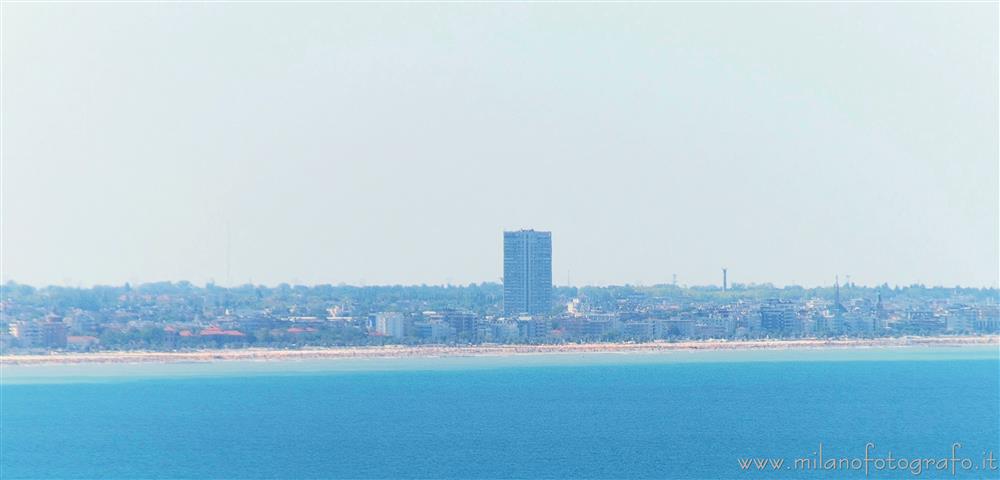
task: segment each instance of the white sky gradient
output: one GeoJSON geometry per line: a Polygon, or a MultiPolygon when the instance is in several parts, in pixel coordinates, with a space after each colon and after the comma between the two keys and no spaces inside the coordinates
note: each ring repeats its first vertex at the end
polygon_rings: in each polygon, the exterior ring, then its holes
{"type": "Polygon", "coordinates": [[[230,283],[434,284],[497,281],[502,273],[502,230],[526,227],[552,231],[555,284],[669,284],[718,284],[725,265],[731,282],[820,285],[848,275],[857,283],[997,286],[1000,251],[998,197],[998,4],[429,4],[7,4],[2,5],[3,279],[38,285],[83,285],[170,280],[227,283],[227,224],[230,232],[230,283]]]}

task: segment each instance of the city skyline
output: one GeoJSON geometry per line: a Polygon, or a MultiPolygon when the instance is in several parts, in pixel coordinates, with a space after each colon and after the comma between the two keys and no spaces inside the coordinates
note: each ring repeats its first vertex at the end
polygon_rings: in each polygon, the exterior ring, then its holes
{"type": "MultiPolygon", "coordinates": [[[[247,281],[241,282],[235,280],[230,284],[212,279],[200,283],[184,279],[156,279],[145,281],[125,281],[118,283],[72,284],[46,283],[30,283],[8,278],[4,278],[4,284],[9,283],[37,288],[72,288],[87,289],[107,286],[116,287],[128,284],[133,286],[163,283],[187,283],[197,286],[213,285],[222,288],[237,288],[247,286],[258,286],[272,288],[282,285],[314,287],[327,285],[363,288],[368,287],[460,287],[486,284],[503,285],[503,275],[496,278],[477,281],[444,283],[367,283],[333,282],[304,283],[289,281],[269,283],[247,281]]],[[[829,282],[812,284],[794,283],[779,284],[766,281],[728,281],[728,292],[744,288],[768,286],[777,289],[810,289],[833,288],[836,284],[838,278],[846,278],[841,287],[853,286],[858,288],[877,289],[886,286],[890,288],[903,288],[918,286],[926,288],[1000,290],[997,285],[968,285],[962,284],[950,285],[924,282],[902,283],[883,282],[863,283],[856,281],[849,275],[834,274],[829,282]]],[[[678,279],[676,282],[669,278],[653,283],[626,282],[622,283],[561,283],[553,276],[552,288],[617,287],[640,287],[673,286],[684,289],[694,289],[715,288],[725,292],[721,279],[715,283],[687,283],[678,279]]]]}
{"type": "Polygon", "coordinates": [[[507,234],[510,285],[486,284],[450,287],[404,287],[296,286],[223,288],[185,284],[155,284],[95,288],[90,290],[38,289],[26,286],[5,286],[4,319],[7,333],[0,329],[0,348],[74,350],[137,348],[166,349],[227,346],[231,347],[309,345],[381,345],[387,343],[557,343],[585,340],[607,342],[697,339],[812,338],[890,338],[902,335],[978,335],[996,333],[1000,327],[1000,311],[995,290],[957,289],[840,287],[782,290],[764,286],[729,289],[688,289],[665,286],[639,287],[589,287],[552,290],[545,285],[545,272],[524,267],[531,264],[545,268],[549,238],[544,232],[518,231],[507,234]]]}
{"type": "Polygon", "coordinates": [[[218,0],[0,0],[0,479],[103,478],[257,479],[368,478],[664,479],[910,476],[983,478],[1000,473],[1000,12],[1000,1],[796,1],[218,0]]]}

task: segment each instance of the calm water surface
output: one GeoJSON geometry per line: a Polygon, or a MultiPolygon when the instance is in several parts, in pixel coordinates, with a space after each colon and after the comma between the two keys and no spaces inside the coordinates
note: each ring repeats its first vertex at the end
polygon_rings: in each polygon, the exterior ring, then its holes
{"type": "MultiPolygon", "coordinates": [[[[781,469],[756,473],[740,469],[739,457],[812,458],[822,442],[825,457],[863,457],[865,442],[875,443],[874,453],[883,456],[891,449],[895,458],[950,457],[952,442],[963,443],[959,453],[975,462],[977,469],[956,475],[963,478],[1000,478],[1000,472],[981,469],[983,451],[1000,452],[1000,355],[995,347],[729,352],[676,352],[652,355],[548,355],[513,357],[175,364],[4,367],[0,424],[0,476],[4,478],[662,478],[824,478],[864,477],[864,472],[781,469]]],[[[908,471],[872,471],[869,478],[952,478],[951,473],[924,469],[918,476],[908,471]]]]}

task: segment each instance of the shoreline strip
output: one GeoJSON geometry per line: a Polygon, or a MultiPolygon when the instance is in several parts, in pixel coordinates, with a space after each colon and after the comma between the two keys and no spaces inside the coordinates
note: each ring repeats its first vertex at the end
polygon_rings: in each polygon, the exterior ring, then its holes
{"type": "Polygon", "coordinates": [[[979,336],[904,337],[867,339],[817,339],[728,341],[714,340],[671,342],[627,343],[539,344],[493,344],[458,346],[445,345],[332,347],[289,350],[258,348],[181,351],[136,351],[69,353],[60,352],[35,355],[0,355],[0,366],[14,365],[88,364],[111,363],[165,363],[263,360],[268,361],[315,359],[376,358],[417,358],[546,354],[617,353],[649,353],[700,350],[736,350],[893,347],[919,347],[923,346],[952,347],[1000,345],[1000,335],[979,336]]]}

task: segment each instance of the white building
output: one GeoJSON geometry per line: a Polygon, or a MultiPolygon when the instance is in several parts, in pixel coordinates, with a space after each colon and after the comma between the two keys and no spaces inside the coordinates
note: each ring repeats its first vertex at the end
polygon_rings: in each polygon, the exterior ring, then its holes
{"type": "Polygon", "coordinates": [[[398,338],[405,336],[405,316],[399,312],[380,312],[376,314],[376,332],[381,335],[398,338]]]}

